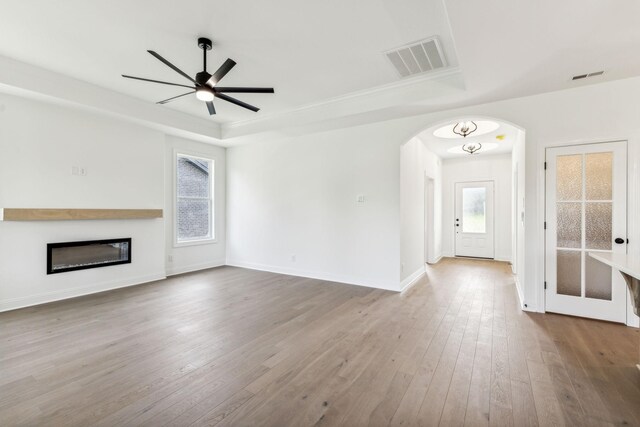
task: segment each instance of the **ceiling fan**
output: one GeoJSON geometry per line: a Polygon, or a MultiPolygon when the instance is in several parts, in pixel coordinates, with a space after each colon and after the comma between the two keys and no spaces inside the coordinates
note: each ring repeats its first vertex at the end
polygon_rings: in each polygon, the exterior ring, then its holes
{"type": "Polygon", "coordinates": [[[236,65],[236,62],[229,58],[212,74],[207,73],[207,51],[211,50],[212,46],[211,40],[207,38],[198,38],[198,45],[203,51],[203,71],[196,74],[194,79],[154,51],[148,50],[150,54],[185,78],[192,82],[193,86],[125,75],[123,73],[122,77],[132,79],[188,88],[193,90],[186,93],[179,95],[157,102],[157,104],[165,104],[174,100],[194,93],[198,99],[205,102],[210,115],[217,114],[213,102],[214,98],[218,98],[255,112],[259,111],[259,108],[229,96],[225,93],[274,93],[274,88],[244,87],[223,87],[217,86],[218,82],[236,65]]]}

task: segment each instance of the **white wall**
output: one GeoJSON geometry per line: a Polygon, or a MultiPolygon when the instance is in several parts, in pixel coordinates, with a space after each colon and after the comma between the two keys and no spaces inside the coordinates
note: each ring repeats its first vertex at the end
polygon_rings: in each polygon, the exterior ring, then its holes
{"type": "MultiPolygon", "coordinates": [[[[0,208],[165,208],[165,164],[166,160],[165,135],[161,132],[115,119],[79,110],[2,94],[0,100],[0,208]],[[71,174],[72,166],[86,167],[87,176],[76,176],[71,174]]],[[[0,222],[0,311],[165,278],[165,223],[163,219],[147,220],[74,221],[0,222]],[[101,239],[119,237],[132,237],[132,264],[46,275],[46,243],[68,241],[101,239]]],[[[205,255],[224,258],[223,248],[222,253],[205,255]]],[[[224,189],[223,174],[220,184],[224,189]]],[[[221,212],[225,211],[223,198],[221,212]]]]}
{"type": "Polygon", "coordinates": [[[309,133],[294,137],[283,135],[274,141],[264,142],[262,134],[253,136],[250,145],[228,149],[229,167],[228,207],[230,259],[241,260],[244,265],[266,265],[275,269],[288,269],[291,265],[287,255],[296,247],[304,247],[317,260],[309,262],[309,270],[325,277],[355,278],[371,286],[397,287],[400,260],[399,199],[398,194],[400,170],[399,147],[426,128],[455,117],[483,116],[507,121],[526,129],[525,202],[525,254],[523,298],[528,310],[544,311],[543,270],[543,244],[544,148],[552,145],[624,139],[629,141],[630,189],[629,252],[640,256],[640,186],[640,103],[636,100],[640,89],[640,77],[533,96],[425,114],[413,115],[404,118],[319,133],[309,133]],[[368,193],[376,202],[357,212],[353,204],[354,197],[364,187],[353,184],[358,180],[369,186],[368,193]],[[346,243],[361,241],[369,232],[376,235],[362,251],[345,249],[346,243]],[[315,188],[336,187],[333,197],[307,190],[312,182],[315,188]],[[341,214],[351,219],[359,211],[359,219],[339,227],[341,214]],[[324,234],[319,230],[330,230],[339,235],[324,234]]]}
{"type": "Polygon", "coordinates": [[[397,290],[399,285],[399,153],[396,129],[386,123],[298,137],[283,137],[281,141],[236,147],[227,150],[227,177],[228,229],[227,264],[397,290]],[[366,201],[360,205],[356,201],[358,195],[363,195],[366,201]]]}
{"type": "Polygon", "coordinates": [[[442,205],[441,200],[442,176],[441,159],[427,148],[419,138],[415,137],[400,147],[400,237],[401,241],[400,250],[401,267],[400,284],[401,289],[407,286],[422,275],[425,270],[425,180],[427,176],[434,180],[434,228],[436,232],[434,238],[435,259],[441,258],[441,220],[442,205]]]}
{"type": "Polygon", "coordinates": [[[226,149],[173,136],[166,136],[165,166],[165,222],[167,275],[171,275],[224,265],[225,259],[226,229],[225,225],[226,207],[226,149]],[[176,245],[174,229],[175,191],[176,162],[175,158],[176,152],[214,159],[214,199],[215,241],[200,243],[192,245],[176,245]]]}
{"type": "Polygon", "coordinates": [[[511,213],[512,217],[512,268],[516,278],[516,283],[521,303],[524,301],[524,291],[523,286],[526,266],[525,259],[525,226],[524,222],[525,206],[525,181],[526,177],[525,173],[526,167],[525,160],[525,131],[518,130],[511,157],[512,161],[511,173],[512,179],[512,209],[511,213]]]}
{"type": "Polygon", "coordinates": [[[512,190],[511,186],[512,178],[512,167],[511,154],[494,155],[487,155],[447,159],[443,160],[443,218],[442,222],[443,230],[443,256],[455,256],[455,182],[494,181],[494,255],[496,260],[511,261],[511,255],[512,235],[511,231],[512,211],[512,190]]]}

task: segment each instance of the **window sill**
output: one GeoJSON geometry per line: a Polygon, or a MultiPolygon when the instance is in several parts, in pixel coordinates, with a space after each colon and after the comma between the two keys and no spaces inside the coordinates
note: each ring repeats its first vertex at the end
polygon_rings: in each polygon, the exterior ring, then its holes
{"type": "Polygon", "coordinates": [[[213,238],[215,239],[207,239],[195,240],[176,242],[174,241],[173,247],[175,248],[202,245],[215,244],[217,243],[217,239],[213,238]]]}

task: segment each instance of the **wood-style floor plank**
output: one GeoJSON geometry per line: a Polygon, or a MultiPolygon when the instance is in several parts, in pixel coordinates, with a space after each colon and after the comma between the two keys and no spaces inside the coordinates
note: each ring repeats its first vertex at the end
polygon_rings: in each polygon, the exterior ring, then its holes
{"type": "Polygon", "coordinates": [[[157,282],[0,314],[0,425],[130,426],[408,426],[566,425],[571,426],[640,425],[640,374],[637,369],[639,330],[616,324],[557,315],[521,312],[509,264],[480,260],[446,259],[428,269],[428,275],[403,294],[317,280],[227,267],[186,274],[157,282]]]}

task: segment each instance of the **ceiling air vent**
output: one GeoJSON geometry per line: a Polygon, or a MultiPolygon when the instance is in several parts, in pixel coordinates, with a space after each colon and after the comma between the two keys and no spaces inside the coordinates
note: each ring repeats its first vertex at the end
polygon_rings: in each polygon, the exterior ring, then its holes
{"type": "Polygon", "coordinates": [[[579,80],[587,78],[592,77],[603,75],[604,71],[596,71],[598,72],[594,72],[586,74],[577,75],[572,77],[572,80],[579,80]]]}
{"type": "Polygon", "coordinates": [[[385,52],[385,54],[401,77],[405,77],[413,75],[441,69],[447,66],[444,55],[437,38],[432,38],[385,52]]]}

